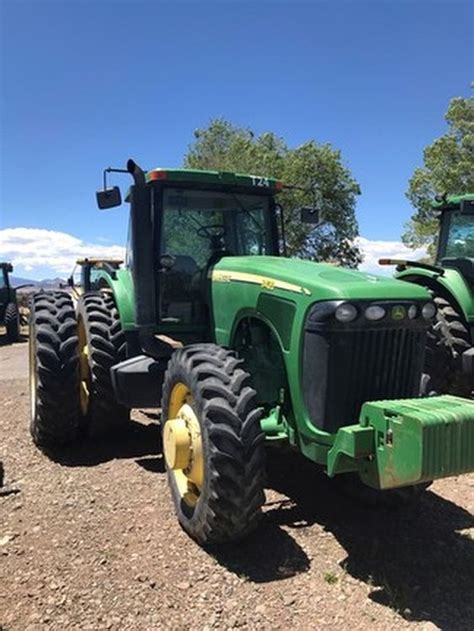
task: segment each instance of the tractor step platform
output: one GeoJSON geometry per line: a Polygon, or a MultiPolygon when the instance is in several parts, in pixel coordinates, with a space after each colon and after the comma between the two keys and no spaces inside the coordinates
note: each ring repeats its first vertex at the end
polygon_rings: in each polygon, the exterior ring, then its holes
{"type": "Polygon", "coordinates": [[[145,355],[138,355],[111,367],[111,377],[116,399],[121,404],[129,408],[153,408],[160,407],[161,403],[162,385],[167,365],[167,360],[158,360],[145,355]]]}

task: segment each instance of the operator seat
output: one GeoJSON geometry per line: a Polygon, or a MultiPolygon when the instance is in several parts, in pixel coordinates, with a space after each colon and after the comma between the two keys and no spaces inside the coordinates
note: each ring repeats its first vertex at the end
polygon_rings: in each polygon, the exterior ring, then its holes
{"type": "Polygon", "coordinates": [[[193,257],[186,255],[176,255],[174,258],[174,263],[172,268],[167,270],[163,275],[162,307],[167,317],[176,317],[182,321],[186,321],[192,318],[192,315],[194,299],[192,283],[195,274],[199,272],[199,268],[193,257]]]}
{"type": "Polygon", "coordinates": [[[176,255],[174,264],[172,270],[184,276],[192,277],[193,274],[199,269],[197,264],[193,257],[188,255],[176,255]]]}

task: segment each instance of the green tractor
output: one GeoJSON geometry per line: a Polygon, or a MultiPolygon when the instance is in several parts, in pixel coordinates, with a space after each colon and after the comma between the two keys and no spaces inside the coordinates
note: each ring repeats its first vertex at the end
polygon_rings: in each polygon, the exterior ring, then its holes
{"type": "MultiPolygon", "coordinates": [[[[233,541],[245,536],[257,525],[264,501],[265,445],[292,447],[332,476],[351,475],[376,492],[422,489],[434,479],[474,471],[474,402],[453,396],[419,398],[426,336],[437,310],[426,288],[396,280],[284,256],[283,211],[276,200],[283,185],[275,179],[226,172],[166,169],[144,172],[131,160],[126,167],[134,180],[126,199],[130,204],[129,234],[125,264],[118,270],[103,269],[97,272],[97,290],[84,292],[76,306],[65,292],[39,293],[33,297],[30,343],[31,431],[36,445],[50,451],[76,440],[81,431],[97,434],[115,430],[128,419],[130,408],[161,408],[162,443],[169,484],[179,523],[202,546],[233,541]]],[[[121,205],[120,189],[105,186],[97,195],[100,209],[121,205]]],[[[302,208],[301,221],[317,224],[319,212],[313,208],[302,208]]]]}
{"type": "Polygon", "coordinates": [[[437,313],[433,326],[428,333],[427,342],[424,390],[428,393],[450,393],[474,397],[474,194],[446,197],[437,201],[434,206],[439,214],[440,227],[435,265],[430,265],[414,261],[387,259],[381,259],[380,264],[397,264],[396,278],[420,285],[430,290],[437,307],[437,313]]]}
{"type": "Polygon", "coordinates": [[[123,264],[123,260],[109,257],[85,257],[77,260],[74,268],[71,274],[67,279],[67,283],[71,290],[74,299],[78,300],[83,293],[99,288],[98,281],[98,271],[105,270],[112,274],[123,264]],[[76,282],[77,271],[79,273],[79,277],[76,282]]]}
{"type": "Polygon", "coordinates": [[[10,285],[10,275],[13,270],[12,263],[2,262],[0,264],[0,324],[5,325],[6,336],[9,343],[13,343],[17,341],[19,337],[20,325],[20,320],[15,288],[10,285]]]}

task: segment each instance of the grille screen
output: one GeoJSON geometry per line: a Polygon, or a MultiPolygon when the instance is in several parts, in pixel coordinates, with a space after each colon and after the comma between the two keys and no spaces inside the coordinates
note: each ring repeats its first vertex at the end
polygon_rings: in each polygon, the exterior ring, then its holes
{"type": "Polygon", "coordinates": [[[424,356],[425,331],[400,328],[367,329],[336,331],[306,331],[305,336],[303,379],[305,401],[312,423],[326,431],[335,432],[339,427],[357,422],[361,406],[366,401],[418,396],[424,356]]]}

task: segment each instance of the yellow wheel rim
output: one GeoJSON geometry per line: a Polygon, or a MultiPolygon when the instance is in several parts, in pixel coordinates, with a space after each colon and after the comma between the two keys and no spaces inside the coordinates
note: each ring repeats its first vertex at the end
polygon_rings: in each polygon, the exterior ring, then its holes
{"type": "Polygon", "coordinates": [[[34,422],[36,418],[37,406],[37,378],[36,355],[36,345],[34,337],[35,336],[33,327],[30,325],[29,338],[29,377],[30,399],[30,408],[31,418],[34,422]]]}
{"type": "Polygon", "coordinates": [[[190,507],[194,507],[198,502],[204,482],[204,463],[203,459],[201,429],[198,419],[192,406],[193,400],[189,388],[179,381],[173,388],[170,397],[168,412],[168,417],[163,430],[163,450],[168,469],[175,480],[176,487],[182,500],[190,507]]]}
{"type": "Polygon", "coordinates": [[[80,378],[80,401],[81,411],[84,416],[87,414],[89,407],[91,384],[91,374],[89,362],[89,350],[85,328],[83,319],[81,317],[78,322],[78,342],[80,378]]]}

